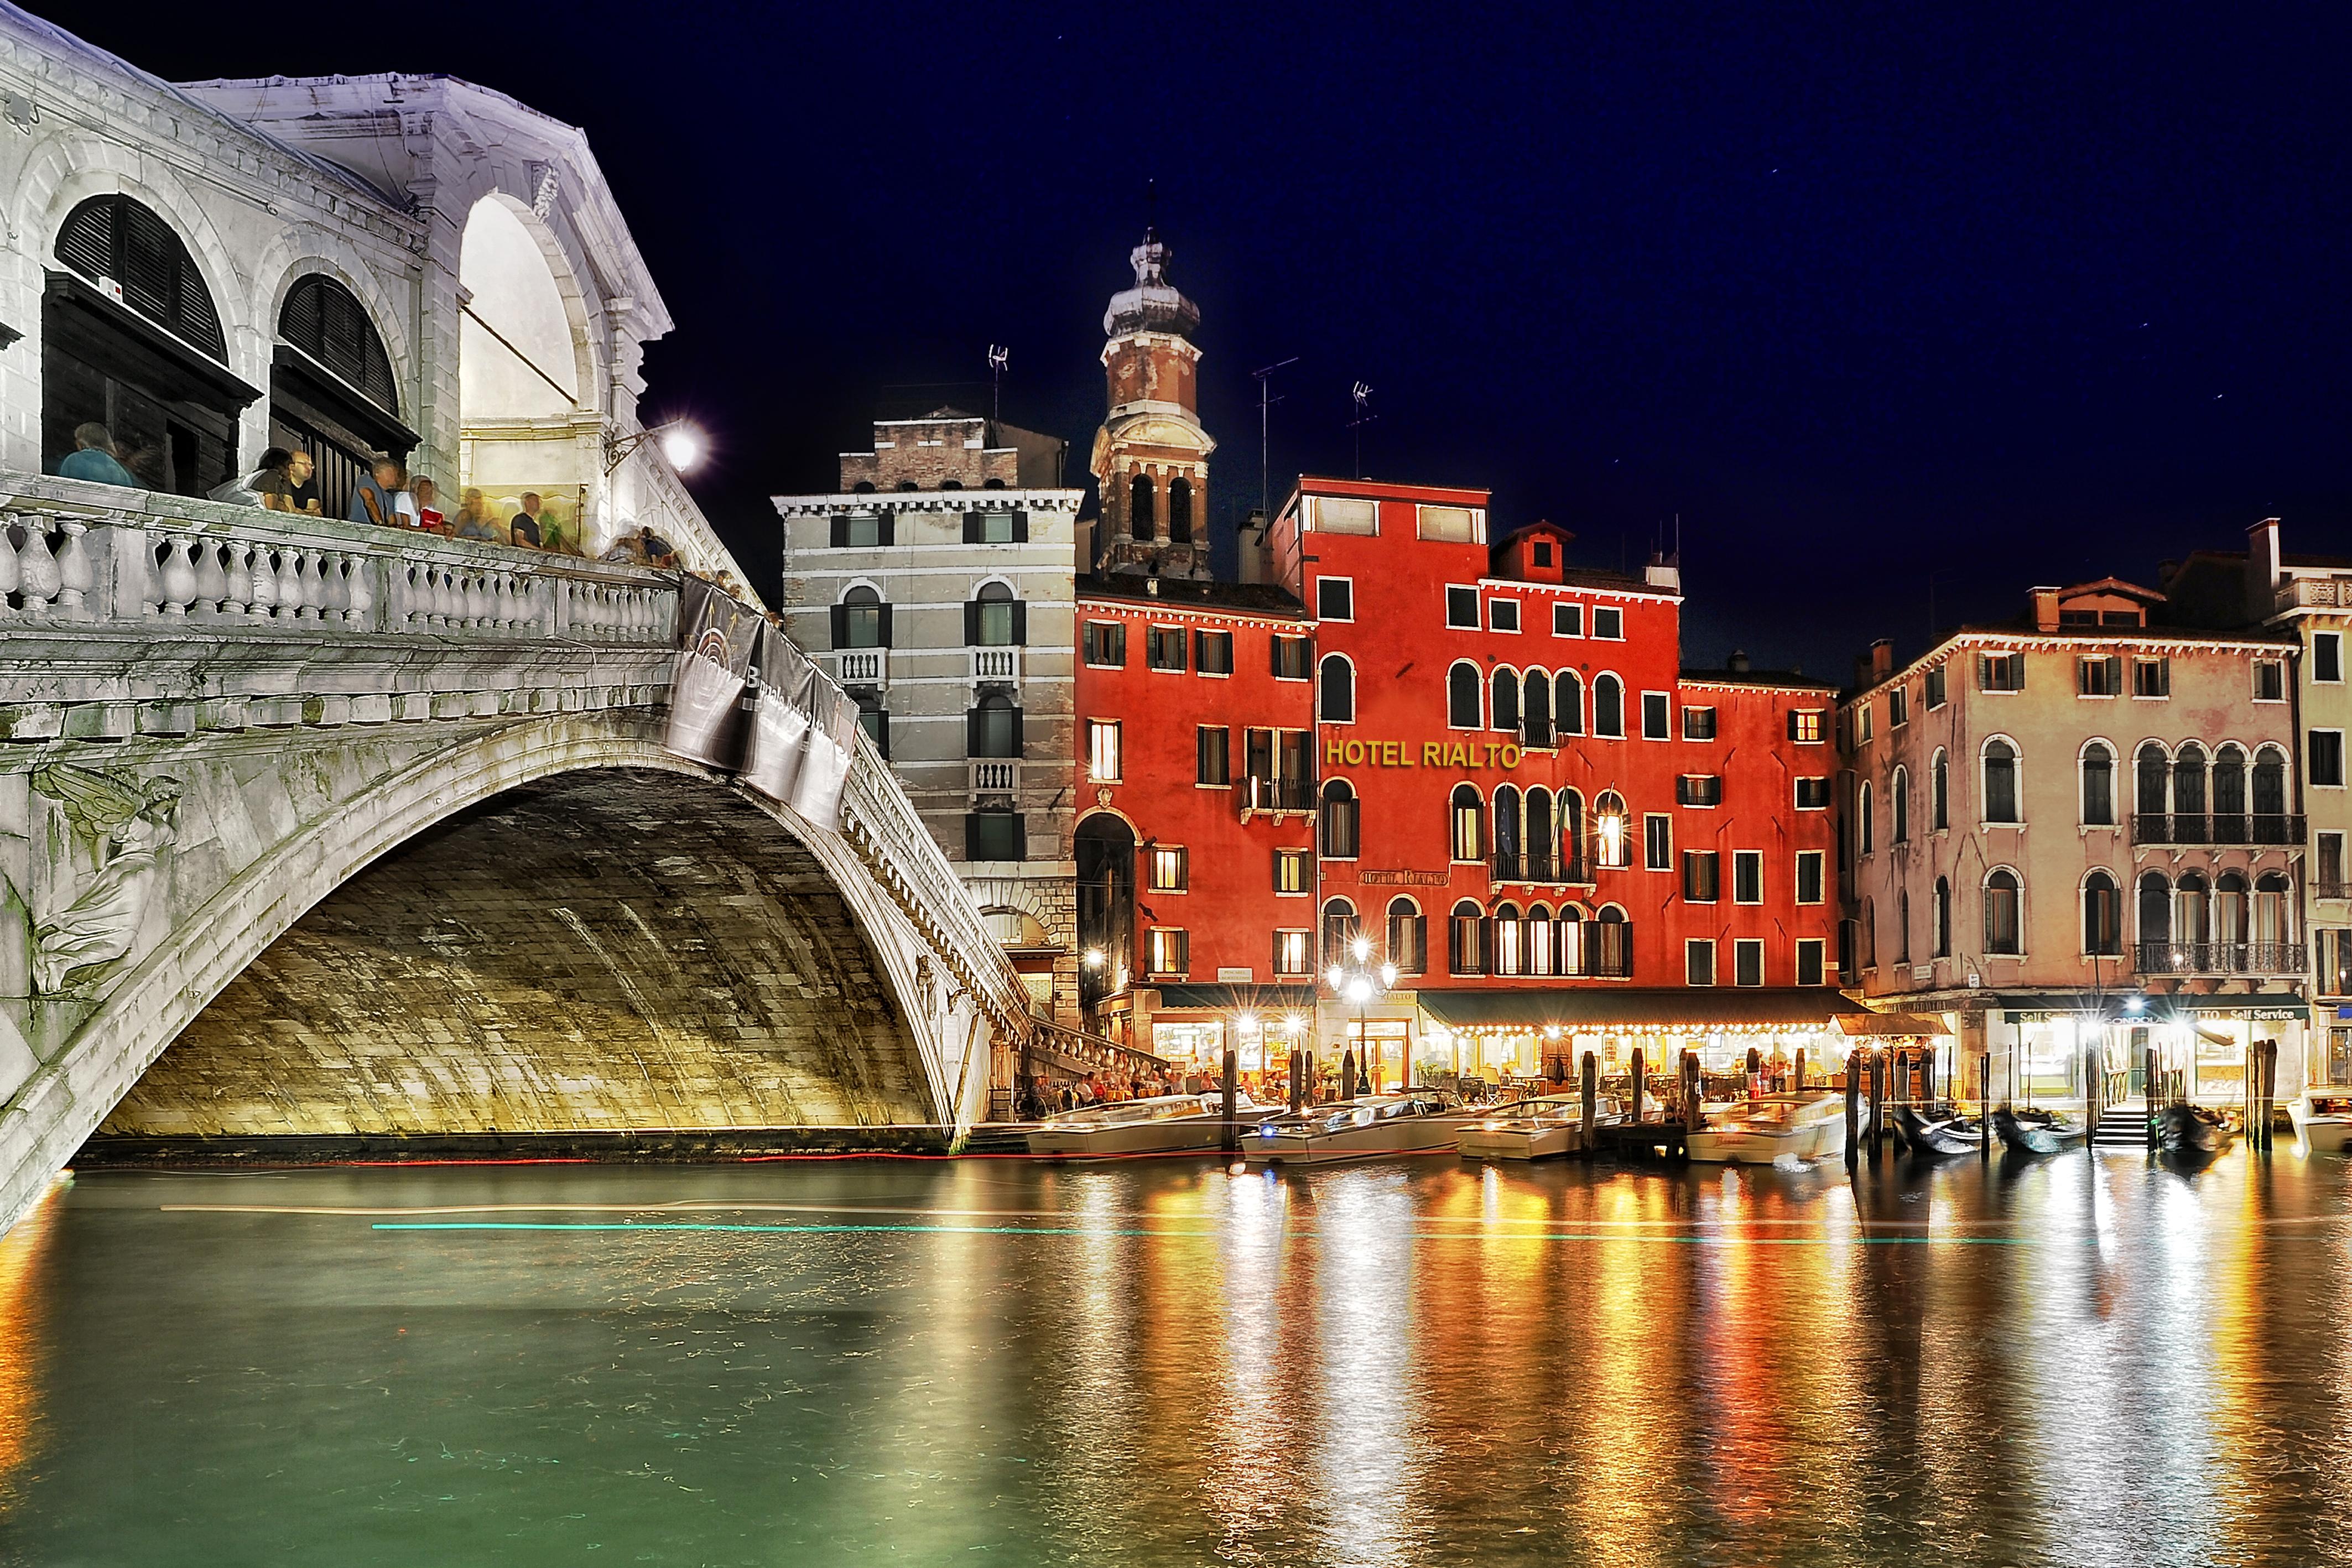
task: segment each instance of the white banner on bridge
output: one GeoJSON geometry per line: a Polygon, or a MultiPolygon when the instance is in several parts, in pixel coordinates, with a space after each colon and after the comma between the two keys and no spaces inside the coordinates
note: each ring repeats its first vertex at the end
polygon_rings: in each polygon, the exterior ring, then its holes
{"type": "Polygon", "coordinates": [[[802,769],[809,734],[814,727],[805,705],[817,671],[794,645],[772,628],[762,645],[761,683],[743,766],[743,781],[752,789],[780,802],[791,803],[802,769]]]}

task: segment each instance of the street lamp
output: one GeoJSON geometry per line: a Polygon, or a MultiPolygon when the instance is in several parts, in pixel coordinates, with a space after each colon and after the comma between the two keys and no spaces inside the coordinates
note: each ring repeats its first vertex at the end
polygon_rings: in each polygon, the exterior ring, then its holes
{"type": "MultiPolygon", "coordinates": [[[[1384,962],[1373,967],[1370,961],[1372,948],[1368,937],[1359,931],[1347,945],[1348,962],[1332,962],[1324,977],[1336,998],[1355,1008],[1358,1029],[1356,1040],[1358,1065],[1369,1083],[1371,1080],[1369,1069],[1370,1051],[1365,1026],[1366,1008],[1393,986],[1399,975],[1394,964],[1384,962]]],[[[1402,1065],[1402,1087],[1410,1087],[1410,1046],[1402,1065]]]]}
{"type": "Polygon", "coordinates": [[[673,469],[682,473],[698,465],[704,454],[707,443],[701,431],[689,422],[682,419],[636,432],[617,441],[607,437],[604,472],[608,476],[636,450],[649,440],[656,441],[661,454],[673,469]]]}

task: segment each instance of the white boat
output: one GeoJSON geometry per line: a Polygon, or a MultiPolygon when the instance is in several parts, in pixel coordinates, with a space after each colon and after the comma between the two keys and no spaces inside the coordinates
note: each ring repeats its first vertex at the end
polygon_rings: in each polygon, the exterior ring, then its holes
{"type": "Polygon", "coordinates": [[[1243,1138],[1243,1153],[1248,1163],[1266,1165],[1313,1165],[1387,1155],[1454,1151],[1460,1129],[1486,1118],[1487,1112],[1462,1107],[1449,1096],[1433,1091],[1411,1091],[1367,1097],[1267,1119],[1243,1138]]]}
{"type": "Polygon", "coordinates": [[[1703,1126],[1686,1134],[1687,1157],[1694,1162],[1769,1165],[1782,1159],[1812,1160],[1844,1153],[1844,1107],[1842,1095],[1791,1096],[1751,1101],[1712,1113],[1703,1126]]]}
{"type": "MultiPolygon", "coordinates": [[[[1578,1152],[1581,1146],[1582,1114],[1581,1095],[1555,1095],[1530,1099],[1489,1108],[1477,1119],[1462,1127],[1455,1136],[1458,1152],[1465,1158],[1508,1160],[1548,1158],[1578,1152]]],[[[1604,1097],[1596,1099],[1596,1124],[1613,1123],[1621,1114],[1615,1100],[1604,1097]]]]}
{"type": "Polygon", "coordinates": [[[2299,1138],[2311,1153],[2344,1153],[2352,1140],[2352,1090],[2331,1090],[2324,1087],[2307,1089],[2289,1104],[2289,1117],[2299,1138]]]}
{"type": "MultiPolygon", "coordinates": [[[[1058,1113],[1035,1124],[1026,1136],[1030,1154],[1066,1159],[1102,1158],[1124,1155],[1213,1152],[1221,1147],[1224,1132],[1222,1096],[1214,1093],[1160,1096],[1089,1107],[1058,1113]]],[[[1247,1131],[1265,1111],[1244,1096],[1236,1101],[1237,1125],[1247,1131]]]]}

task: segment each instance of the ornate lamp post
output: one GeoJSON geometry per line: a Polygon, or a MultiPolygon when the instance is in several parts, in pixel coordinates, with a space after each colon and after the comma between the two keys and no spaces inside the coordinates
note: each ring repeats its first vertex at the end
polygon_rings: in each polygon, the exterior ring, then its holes
{"type": "MultiPolygon", "coordinates": [[[[1368,1070],[1371,1055],[1365,1026],[1366,1008],[1393,986],[1399,974],[1393,964],[1383,962],[1374,967],[1370,962],[1371,946],[1367,936],[1359,931],[1347,945],[1348,962],[1332,962],[1323,977],[1337,999],[1354,1008],[1358,1028],[1356,1039],[1358,1066],[1367,1083],[1377,1082],[1368,1070]]],[[[1410,1087],[1410,1051],[1408,1044],[1402,1067],[1402,1087],[1410,1087]]]]}

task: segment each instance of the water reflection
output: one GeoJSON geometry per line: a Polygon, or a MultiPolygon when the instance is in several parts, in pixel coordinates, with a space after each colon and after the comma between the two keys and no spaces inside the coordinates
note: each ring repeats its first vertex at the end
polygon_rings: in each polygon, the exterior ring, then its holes
{"type": "Polygon", "coordinates": [[[327,1172],[260,1178],[89,1176],[0,1245],[0,1562],[372,1563],[831,1562],[885,1548],[901,1562],[1177,1564],[2306,1563],[2345,1553],[2352,1456],[2337,1396],[2352,1375],[2352,1239],[2346,1161],[2232,1156],[2201,1171],[2114,1153],[2054,1160],[1761,1171],[1477,1167],[1442,1159],[1270,1176],[1206,1163],[1061,1169],[988,1162],[795,1168],[327,1172]]]}

